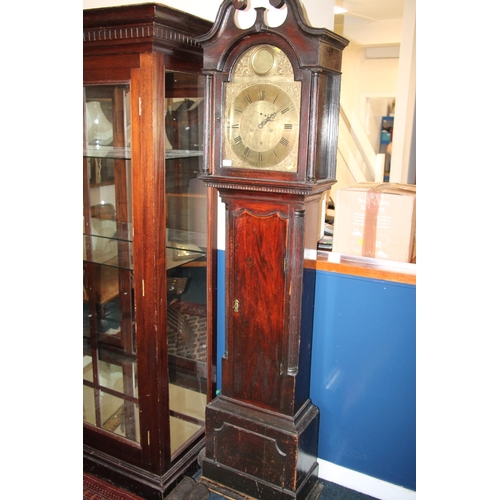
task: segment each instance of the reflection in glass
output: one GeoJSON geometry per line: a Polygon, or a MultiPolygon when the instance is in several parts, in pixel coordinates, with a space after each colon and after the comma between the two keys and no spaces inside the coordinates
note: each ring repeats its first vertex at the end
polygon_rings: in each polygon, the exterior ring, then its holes
{"type": "Polygon", "coordinates": [[[133,276],[131,214],[130,101],[129,89],[127,85],[84,86],[85,106],[85,145],[83,155],[84,208],[83,213],[83,272],[84,404],[84,422],[135,441],[139,439],[139,419],[136,368],[134,313],[132,280],[133,276]]]}
{"type": "Polygon", "coordinates": [[[167,304],[169,367],[169,390],[171,450],[172,454],[178,452],[195,436],[204,430],[207,383],[206,377],[207,363],[206,231],[207,225],[207,189],[204,183],[197,178],[202,169],[203,127],[203,79],[196,75],[166,72],[165,116],[167,224],[167,304]]]}
{"type": "Polygon", "coordinates": [[[104,114],[103,107],[107,102],[103,101],[94,100],[86,103],[87,142],[90,145],[110,145],[113,140],[113,128],[112,124],[104,114]]]}

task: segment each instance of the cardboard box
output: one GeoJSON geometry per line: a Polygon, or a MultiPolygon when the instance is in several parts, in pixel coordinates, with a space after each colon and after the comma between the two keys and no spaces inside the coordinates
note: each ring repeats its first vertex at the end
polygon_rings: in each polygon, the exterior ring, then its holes
{"type": "Polygon", "coordinates": [[[341,254],[368,257],[406,262],[415,261],[416,192],[416,186],[407,184],[383,183],[360,183],[353,186],[337,190],[335,206],[334,234],[332,251],[341,254]]]}

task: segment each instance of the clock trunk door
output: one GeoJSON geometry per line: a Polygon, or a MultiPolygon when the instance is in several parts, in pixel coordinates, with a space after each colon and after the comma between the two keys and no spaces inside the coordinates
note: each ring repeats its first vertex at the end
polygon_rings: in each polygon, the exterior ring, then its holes
{"type": "Polygon", "coordinates": [[[286,302],[285,291],[286,270],[285,265],[288,231],[288,221],[277,212],[261,214],[244,209],[233,214],[231,224],[233,233],[230,254],[231,280],[229,294],[229,339],[230,355],[229,366],[232,389],[232,396],[256,405],[274,410],[280,410],[283,368],[283,340],[286,302]]]}

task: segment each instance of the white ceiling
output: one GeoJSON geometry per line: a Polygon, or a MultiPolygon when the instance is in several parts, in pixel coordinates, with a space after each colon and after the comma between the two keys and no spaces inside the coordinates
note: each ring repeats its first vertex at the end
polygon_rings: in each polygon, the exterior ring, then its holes
{"type": "Polygon", "coordinates": [[[403,19],[403,13],[405,0],[336,0],[335,5],[348,9],[347,13],[343,15],[345,23],[367,21],[379,21],[397,19],[403,19]]]}
{"type": "Polygon", "coordinates": [[[409,0],[335,0],[335,5],[349,10],[343,15],[335,14],[334,31],[348,39],[352,45],[357,45],[366,47],[375,46],[390,46],[399,45],[401,41],[404,8],[409,0]]]}

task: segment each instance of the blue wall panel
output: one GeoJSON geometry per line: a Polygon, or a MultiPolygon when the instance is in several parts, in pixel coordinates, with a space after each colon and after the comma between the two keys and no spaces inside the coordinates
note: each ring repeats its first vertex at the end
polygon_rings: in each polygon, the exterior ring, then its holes
{"type": "MultiPolygon", "coordinates": [[[[311,400],[320,408],[319,457],[327,461],[412,490],[416,490],[416,315],[415,311],[416,291],[415,286],[318,271],[316,281],[311,380],[311,400]]],[[[224,298],[224,251],[218,251],[218,267],[217,389],[221,384],[220,361],[224,353],[225,337],[224,298]]]]}
{"type": "Polygon", "coordinates": [[[311,399],[320,409],[319,457],[335,464],[414,490],[416,486],[416,342],[415,286],[318,271],[317,275],[311,381],[311,399]]]}
{"type": "Polygon", "coordinates": [[[220,392],[222,379],[221,360],[225,351],[225,251],[217,250],[217,264],[218,268],[217,279],[217,368],[216,373],[217,371],[216,389],[220,392]]]}

